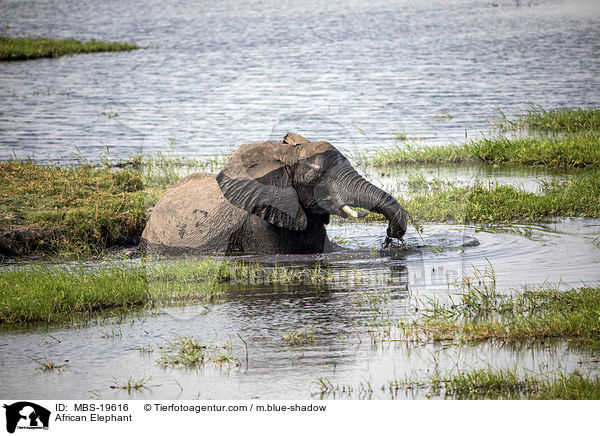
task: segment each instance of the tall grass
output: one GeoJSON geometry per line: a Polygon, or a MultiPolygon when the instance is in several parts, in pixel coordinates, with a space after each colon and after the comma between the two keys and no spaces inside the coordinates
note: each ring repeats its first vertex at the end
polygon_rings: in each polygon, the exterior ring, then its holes
{"type": "Polygon", "coordinates": [[[517,114],[515,120],[510,121],[505,118],[499,123],[500,127],[519,128],[525,127],[530,129],[545,130],[555,132],[565,132],[569,133],[581,131],[600,130],[600,109],[592,107],[582,108],[557,108],[546,110],[538,105],[531,105],[531,108],[523,113],[517,114]]]}
{"type": "Polygon", "coordinates": [[[392,148],[375,150],[362,155],[357,158],[358,163],[377,166],[421,164],[449,164],[483,162],[489,164],[540,166],[551,168],[584,168],[600,166],[600,134],[596,132],[582,132],[577,134],[555,137],[535,137],[513,138],[499,137],[474,140],[464,144],[443,146],[408,146],[398,145],[392,148]]]}
{"type": "Polygon", "coordinates": [[[427,390],[427,398],[448,398],[466,400],[489,399],[499,400],[503,399],[516,400],[520,399],[539,400],[600,400],[600,376],[587,376],[578,371],[566,372],[560,372],[556,374],[540,374],[520,373],[516,370],[487,368],[488,369],[460,370],[443,374],[436,372],[422,380],[393,380],[386,385],[382,386],[382,390],[387,390],[393,395],[400,390],[427,390]]]}
{"type": "Polygon", "coordinates": [[[109,42],[94,40],[83,42],[72,39],[60,40],[45,38],[13,38],[4,36],[0,36],[0,61],[15,61],[42,58],[52,58],[67,55],[100,52],[131,51],[140,48],[136,44],[116,42],[109,42]]]}

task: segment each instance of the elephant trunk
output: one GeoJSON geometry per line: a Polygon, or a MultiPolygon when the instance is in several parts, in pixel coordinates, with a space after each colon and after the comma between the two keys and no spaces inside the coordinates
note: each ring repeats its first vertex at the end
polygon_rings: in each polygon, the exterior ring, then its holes
{"type": "Polygon", "coordinates": [[[350,165],[344,165],[332,173],[333,194],[345,205],[363,208],[384,215],[389,222],[387,233],[389,237],[399,238],[403,236],[407,229],[408,217],[406,212],[393,196],[372,184],[365,179],[350,165]]]}

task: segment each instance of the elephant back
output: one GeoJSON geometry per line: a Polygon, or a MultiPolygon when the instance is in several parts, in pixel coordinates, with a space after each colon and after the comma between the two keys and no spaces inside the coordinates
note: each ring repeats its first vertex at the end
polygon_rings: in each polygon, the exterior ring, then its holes
{"type": "Polygon", "coordinates": [[[142,235],[142,243],[146,252],[159,252],[165,254],[174,254],[200,252],[223,252],[227,250],[230,236],[240,224],[243,219],[243,211],[231,205],[224,197],[216,181],[214,174],[202,173],[195,173],[185,177],[177,182],[165,193],[152,210],[150,218],[142,235]]]}

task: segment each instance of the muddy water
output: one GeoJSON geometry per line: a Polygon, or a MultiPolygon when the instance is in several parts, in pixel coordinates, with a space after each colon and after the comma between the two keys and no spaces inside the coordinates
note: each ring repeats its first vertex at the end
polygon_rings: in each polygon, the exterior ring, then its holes
{"type": "Polygon", "coordinates": [[[0,159],[29,155],[41,160],[68,158],[77,152],[92,160],[110,146],[112,155],[127,156],[134,152],[162,152],[169,138],[176,138],[176,152],[188,155],[216,155],[250,140],[279,139],[288,131],[299,131],[310,139],[326,139],[345,150],[354,151],[391,142],[393,129],[428,143],[461,141],[489,131],[489,122],[498,107],[507,113],[527,109],[526,101],[546,107],[600,105],[600,58],[598,54],[600,5],[596,0],[477,1],[473,0],[433,1],[311,1],[302,2],[248,1],[200,2],[189,0],[148,0],[141,6],[133,2],[80,0],[47,0],[31,2],[8,0],[0,2],[0,33],[13,36],[36,35],[60,38],[127,40],[147,48],[129,53],[110,53],[0,64],[0,159]]]}
{"type": "MultiPolygon", "coordinates": [[[[430,296],[445,298],[460,291],[455,279],[493,266],[499,290],[519,289],[526,282],[533,286],[543,283],[566,287],[600,282],[599,220],[572,219],[532,227],[512,227],[505,233],[487,233],[468,226],[428,225],[422,237],[412,233],[405,239],[412,249],[380,252],[385,225],[330,226],[330,235],[347,246],[347,251],[330,255],[256,257],[244,259],[262,262],[267,267],[275,263],[307,267],[319,262],[330,269],[333,279],[325,285],[271,285],[258,283],[230,286],[221,299],[212,304],[162,307],[149,313],[142,311],[119,318],[108,318],[78,325],[10,329],[0,333],[0,372],[11,375],[0,385],[0,396],[27,398],[202,398],[206,399],[261,398],[302,398],[321,397],[317,377],[326,377],[334,386],[352,386],[352,398],[421,398],[426,392],[383,392],[380,388],[395,379],[422,378],[433,369],[470,369],[479,367],[512,368],[545,373],[555,368],[593,370],[595,356],[571,350],[563,343],[517,349],[497,346],[449,347],[438,345],[417,346],[404,343],[381,341],[380,330],[371,326],[375,320],[404,318],[409,315],[415,299],[430,296]],[[180,336],[195,336],[205,344],[220,345],[231,343],[233,354],[241,365],[217,367],[209,363],[198,369],[164,368],[157,364],[164,345],[180,336]],[[314,343],[295,346],[283,341],[281,335],[308,327],[313,327],[314,343]],[[130,378],[150,378],[148,390],[130,394],[109,387],[130,378]],[[48,373],[38,370],[28,356],[69,364],[66,371],[48,373]],[[134,349],[141,347],[154,350],[145,353],[134,349]],[[369,382],[374,392],[365,388],[369,382]]],[[[347,397],[341,391],[328,397],[347,397]]]]}

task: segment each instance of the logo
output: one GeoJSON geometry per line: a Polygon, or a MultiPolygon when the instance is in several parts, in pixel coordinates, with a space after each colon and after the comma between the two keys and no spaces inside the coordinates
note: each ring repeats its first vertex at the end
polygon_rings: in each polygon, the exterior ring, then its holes
{"type": "Polygon", "coordinates": [[[6,428],[9,433],[14,433],[16,428],[23,429],[48,429],[50,416],[50,411],[34,403],[28,402],[17,402],[10,405],[2,405],[6,410],[6,428]]]}

